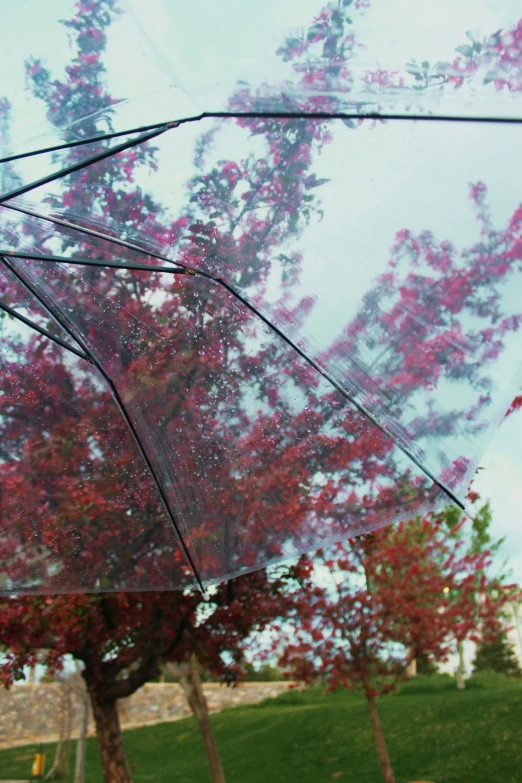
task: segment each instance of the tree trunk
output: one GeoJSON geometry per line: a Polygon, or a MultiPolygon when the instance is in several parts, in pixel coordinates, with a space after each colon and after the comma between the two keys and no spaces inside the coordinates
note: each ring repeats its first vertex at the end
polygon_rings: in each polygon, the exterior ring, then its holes
{"type": "Polygon", "coordinates": [[[408,678],[409,678],[413,677],[417,675],[417,658],[412,658],[406,667],[406,674],[408,678]]]}
{"type": "Polygon", "coordinates": [[[94,718],[103,773],[104,783],[132,783],[132,777],[127,764],[122,738],[116,700],[106,701],[96,687],[97,686],[87,667],[83,673],[89,694],[94,718]]]}
{"type": "Polygon", "coordinates": [[[209,766],[212,783],[226,783],[210,720],[207,703],[204,695],[198,670],[192,658],[189,663],[170,665],[172,673],[178,680],[189,705],[198,723],[203,740],[209,766]]]}
{"type": "Polygon", "coordinates": [[[71,737],[72,719],[71,689],[70,682],[63,681],[59,683],[62,689],[61,700],[60,735],[53,763],[50,770],[45,777],[45,780],[67,779],[69,775],[70,741],[71,737]]]}
{"type": "Polygon", "coordinates": [[[370,694],[369,684],[364,683],[364,688],[371,719],[375,738],[379,761],[383,776],[386,783],[395,783],[395,779],[389,758],[381,723],[374,697],[370,694]]]}
{"type": "Polygon", "coordinates": [[[519,617],[519,602],[511,603],[511,606],[517,634],[519,647],[519,659],[522,663],[522,634],[519,617]]]}
{"type": "Polygon", "coordinates": [[[464,675],[465,671],[464,652],[464,646],[462,641],[457,642],[457,649],[459,657],[459,662],[456,674],[457,688],[461,690],[465,689],[465,682],[464,675]]]}
{"type": "Polygon", "coordinates": [[[75,772],[74,783],[84,783],[85,775],[86,736],[87,736],[89,713],[89,701],[88,694],[84,691],[81,702],[80,729],[77,745],[76,754],[75,772]]]}

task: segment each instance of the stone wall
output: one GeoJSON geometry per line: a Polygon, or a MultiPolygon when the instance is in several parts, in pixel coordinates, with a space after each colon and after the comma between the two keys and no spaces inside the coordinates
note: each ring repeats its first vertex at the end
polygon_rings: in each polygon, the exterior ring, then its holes
{"type": "MultiPolygon", "coordinates": [[[[0,687],[0,748],[26,743],[53,740],[58,737],[63,706],[63,686],[57,683],[15,685],[9,692],[0,687]]],[[[152,683],[144,686],[131,696],[119,701],[120,720],[124,728],[175,720],[191,714],[178,684],[160,684],[152,683]]],[[[269,683],[246,683],[236,687],[228,687],[217,684],[204,684],[204,691],[211,711],[215,712],[227,707],[256,703],[266,698],[273,697],[288,689],[288,683],[284,682],[269,683]]],[[[80,711],[79,706],[79,696],[72,693],[72,736],[77,736],[80,711]]],[[[94,733],[92,720],[89,733],[94,733]]]]}

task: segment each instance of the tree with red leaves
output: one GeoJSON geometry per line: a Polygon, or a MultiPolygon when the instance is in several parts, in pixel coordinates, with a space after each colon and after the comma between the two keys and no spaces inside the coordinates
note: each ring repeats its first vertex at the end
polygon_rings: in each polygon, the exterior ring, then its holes
{"type": "Polygon", "coordinates": [[[326,682],[327,690],[362,688],[368,704],[381,769],[386,783],[394,783],[394,777],[376,704],[378,696],[393,689],[401,678],[405,677],[407,664],[422,654],[443,661],[451,651],[453,638],[477,638],[478,633],[494,632],[498,611],[505,599],[501,590],[495,600],[484,571],[488,564],[488,553],[462,553],[462,523],[448,534],[438,518],[424,517],[353,539],[348,545],[339,544],[310,567],[307,579],[294,595],[295,605],[285,648],[279,662],[292,677],[309,683],[318,676],[326,682]]]}
{"type": "MultiPolygon", "coordinates": [[[[285,579],[295,578],[299,570],[291,569],[285,576],[271,580],[261,571],[238,579],[232,584],[221,586],[205,599],[200,593],[156,592],[54,596],[3,600],[0,613],[0,639],[8,649],[0,672],[5,685],[24,677],[23,667],[41,663],[52,673],[60,669],[67,655],[81,663],[92,706],[105,783],[128,783],[132,778],[126,762],[117,710],[118,699],[128,696],[145,683],[158,677],[162,666],[172,661],[182,667],[195,658],[201,666],[229,684],[240,678],[245,641],[251,632],[284,612],[285,579]]],[[[206,747],[212,744],[211,727],[196,710],[206,747]]],[[[216,768],[216,756],[209,755],[210,766],[216,768]]]]}

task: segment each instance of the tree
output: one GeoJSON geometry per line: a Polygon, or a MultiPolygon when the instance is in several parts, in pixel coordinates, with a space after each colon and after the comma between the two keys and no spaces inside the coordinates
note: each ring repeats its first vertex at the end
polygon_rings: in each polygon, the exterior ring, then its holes
{"type": "Polygon", "coordinates": [[[56,679],[61,688],[60,709],[60,734],[53,762],[45,777],[46,780],[53,780],[58,779],[67,780],[69,777],[69,768],[71,745],[72,719],[72,697],[73,687],[70,677],[56,679]]]}
{"type": "Polygon", "coordinates": [[[84,783],[85,775],[86,743],[90,712],[90,702],[84,679],[82,677],[77,663],[77,670],[73,676],[73,689],[76,696],[80,712],[79,733],[76,748],[74,783],[84,783]]]}
{"type": "MultiPolygon", "coordinates": [[[[171,661],[182,667],[195,656],[205,668],[229,682],[239,677],[244,642],[250,633],[284,610],[284,598],[280,592],[285,579],[269,582],[264,572],[257,572],[220,587],[207,600],[200,593],[166,592],[123,593],[94,595],[73,595],[5,600],[0,615],[0,637],[8,649],[2,667],[2,677],[6,685],[24,676],[22,668],[35,658],[35,650],[39,650],[39,661],[51,671],[59,670],[66,654],[83,664],[82,672],[90,697],[106,783],[127,783],[131,778],[125,759],[117,710],[118,699],[128,696],[146,682],[157,677],[162,664],[171,661]]],[[[208,742],[208,726],[203,738],[208,742]]]]}
{"type": "Polygon", "coordinates": [[[226,783],[217,747],[211,725],[208,707],[202,686],[197,662],[191,657],[187,662],[168,665],[168,671],[179,683],[186,699],[198,723],[204,742],[211,774],[211,778],[214,783],[226,783]]]}
{"type": "Polygon", "coordinates": [[[473,672],[488,671],[495,671],[513,677],[522,677],[522,670],[512,644],[510,644],[505,631],[501,630],[493,640],[485,641],[481,641],[477,648],[473,664],[473,672]]]}
{"type": "Polygon", "coordinates": [[[322,554],[323,567],[329,570],[330,583],[324,586],[326,579],[323,570],[311,567],[305,585],[296,591],[293,619],[280,662],[295,678],[310,682],[317,674],[326,681],[327,690],[362,688],[367,701],[375,737],[380,766],[386,783],[393,783],[394,777],[376,704],[376,697],[393,689],[397,681],[405,676],[408,663],[421,655],[444,661],[451,649],[451,640],[457,629],[471,637],[481,628],[493,628],[498,605],[484,600],[477,614],[476,592],[486,593],[485,569],[487,554],[458,553],[462,543],[453,535],[447,534],[437,519],[425,517],[409,523],[383,529],[351,541],[349,546],[336,545],[329,556],[322,554]]]}
{"type": "Polygon", "coordinates": [[[491,641],[482,641],[478,647],[476,653],[473,663],[473,672],[486,671],[495,671],[506,675],[507,676],[518,677],[522,676],[522,671],[517,657],[513,645],[509,643],[506,633],[502,631],[491,641]]]}
{"type": "MultiPolygon", "coordinates": [[[[491,556],[497,555],[504,539],[493,541],[490,532],[490,528],[492,520],[492,513],[489,500],[478,507],[480,496],[471,488],[468,494],[469,501],[477,509],[472,520],[470,528],[464,542],[468,552],[476,554],[481,553],[489,554],[491,556]]],[[[464,645],[466,634],[457,629],[456,639],[459,661],[456,673],[457,686],[459,690],[465,690],[465,668],[464,645]]],[[[443,512],[442,519],[448,531],[454,530],[459,531],[459,521],[461,517],[461,512],[456,506],[450,506],[443,512]]],[[[496,592],[500,584],[504,584],[507,576],[505,573],[497,573],[494,578],[488,579],[489,589],[492,594],[493,600],[496,601],[496,592]]],[[[513,591],[513,585],[504,585],[504,590],[513,591]]],[[[480,593],[476,598],[477,602],[482,600],[480,593]]]]}

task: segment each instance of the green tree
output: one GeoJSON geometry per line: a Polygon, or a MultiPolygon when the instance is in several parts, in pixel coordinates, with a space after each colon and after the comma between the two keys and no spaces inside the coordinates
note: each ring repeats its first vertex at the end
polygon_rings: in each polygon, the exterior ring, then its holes
{"type": "MultiPolygon", "coordinates": [[[[487,552],[490,556],[497,555],[504,541],[504,537],[494,541],[490,533],[490,528],[492,521],[492,513],[490,504],[487,500],[475,513],[470,530],[465,543],[468,552],[472,554],[479,554],[487,552]]],[[[459,661],[456,673],[457,686],[459,690],[465,689],[465,669],[464,638],[457,634],[457,650],[459,661]]],[[[454,505],[444,510],[442,517],[449,531],[455,529],[462,514],[461,510],[454,505]]],[[[491,584],[494,590],[506,578],[506,574],[501,572],[491,584]]],[[[478,503],[480,496],[475,491],[469,491],[468,498],[472,503],[478,503]]]]}
{"type": "Polygon", "coordinates": [[[501,631],[493,640],[489,641],[484,640],[478,645],[473,665],[473,673],[487,670],[498,672],[507,676],[516,677],[522,677],[522,670],[513,646],[509,641],[505,631],[501,631]]]}

